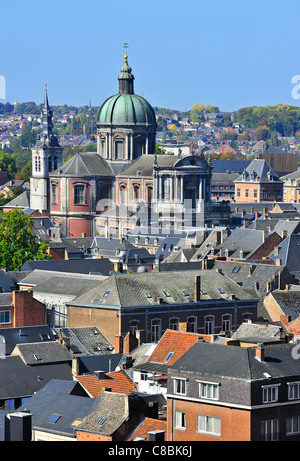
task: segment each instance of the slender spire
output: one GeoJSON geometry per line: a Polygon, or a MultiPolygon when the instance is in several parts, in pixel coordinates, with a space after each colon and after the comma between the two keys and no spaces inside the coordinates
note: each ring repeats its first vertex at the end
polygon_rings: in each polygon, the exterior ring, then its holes
{"type": "Polygon", "coordinates": [[[128,63],[128,58],[127,51],[128,45],[126,41],[125,40],[123,47],[124,49],[125,47],[125,53],[124,57],[125,61],[121,69],[120,68],[121,72],[118,77],[119,83],[119,93],[126,94],[132,94],[134,93],[134,89],[133,85],[134,77],[132,73],[131,74],[132,70],[128,63]]]}
{"type": "Polygon", "coordinates": [[[43,107],[41,115],[42,120],[41,125],[41,132],[37,139],[41,143],[49,145],[58,145],[58,141],[56,137],[53,133],[53,126],[52,117],[53,117],[51,109],[49,104],[47,90],[47,84],[45,84],[44,106],[43,107]]]}

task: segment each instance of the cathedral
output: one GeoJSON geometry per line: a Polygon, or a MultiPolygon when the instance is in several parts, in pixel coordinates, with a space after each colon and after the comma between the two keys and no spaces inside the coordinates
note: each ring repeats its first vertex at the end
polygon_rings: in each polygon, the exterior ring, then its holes
{"type": "Polygon", "coordinates": [[[61,228],[66,237],[122,237],[134,227],[143,225],[161,228],[178,229],[200,228],[228,224],[230,210],[227,203],[211,202],[211,186],[212,168],[203,155],[193,153],[189,155],[156,154],[156,115],[151,105],[146,99],[134,93],[134,77],[125,52],[124,61],[118,77],[118,93],[106,99],[100,107],[97,117],[97,152],[77,153],[66,164],[62,162],[62,150],[57,138],[53,133],[52,113],[48,100],[47,88],[45,88],[45,99],[42,114],[42,130],[32,151],[32,176],[30,184],[30,206],[44,214],[48,214],[54,223],[61,228]]]}

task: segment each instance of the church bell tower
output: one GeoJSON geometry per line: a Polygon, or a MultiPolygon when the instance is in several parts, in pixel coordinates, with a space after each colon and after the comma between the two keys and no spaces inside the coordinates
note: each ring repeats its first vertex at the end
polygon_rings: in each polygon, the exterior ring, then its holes
{"type": "Polygon", "coordinates": [[[59,145],[57,137],[53,133],[52,112],[49,105],[47,91],[47,85],[45,85],[45,93],[44,104],[41,116],[41,132],[37,137],[35,146],[32,149],[32,176],[30,180],[30,207],[38,210],[41,212],[49,212],[50,208],[50,187],[49,174],[59,168],[62,164],[62,147],[59,145]]]}

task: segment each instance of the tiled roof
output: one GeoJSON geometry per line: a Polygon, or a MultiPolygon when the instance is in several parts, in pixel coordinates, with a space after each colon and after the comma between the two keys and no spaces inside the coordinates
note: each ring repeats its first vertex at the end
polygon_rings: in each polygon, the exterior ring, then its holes
{"type": "Polygon", "coordinates": [[[194,333],[177,331],[168,329],[163,335],[154,351],[147,362],[156,362],[164,364],[165,363],[170,366],[176,361],[197,342],[198,337],[202,335],[194,333]],[[166,363],[166,359],[169,353],[173,352],[172,357],[166,363]]]}
{"type": "Polygon", "coordinates": [[[145,417],[134,430],[126,440],[127,441],[134,441],[138,438],[139,439],[149,440],[149,432],[152,431],[166,431],[167,429],[167,422],[163,420],[156,419],[145,417]]]}
{"type": "Polygon", "coordinates": [[[105,374],[105,379],[99,379],[94,375],[88,375],[76,376],[76,378],[88,393],[94,398],[98,396],[100,392],[103,388],[110,388],[111,392],[125,394],[130,394],[133,390],[137,390],[135,385],[125,371],[121,370],[122,371],[113,372],[105,374]]]}

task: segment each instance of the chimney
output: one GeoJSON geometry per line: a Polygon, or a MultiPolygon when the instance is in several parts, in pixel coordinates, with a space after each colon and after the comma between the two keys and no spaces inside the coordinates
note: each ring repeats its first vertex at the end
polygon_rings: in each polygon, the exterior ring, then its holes
{"type": "Polygon", "coordinates": [[[201,277],[199,276],[195,276],[194,281],[194,298],[196,302],[200,301],[200,293],[201,281],[201,277]]]}
{"type": "Polygon", "coordinates": [[[281,259],[276,259],[275,262],[276,267],[277,266],[281,266],[282,262],[281,259]]]}
{"type": "Polygon", "coordinates": [[[74,376],[78,376],[79,374],[79,362],[78,357],[74,357],[72,360],[72,375],[74,376]]]}
{"type": "Polygon", "coordinates": [[[255,357],[260,361],[264,361],[264,345],[262,343],[258,343],[256,348],[255,351],[255,357]]]}
{"type": "Polygon", "coordinates": [[[178,331],[185,332],[189,331],[188,330],[188,323],[186,322],[179,322],[178,327],[178,331]]]}
{"type": "Polygon", "coordinates": [[[21,412],[16,411],[16,412],[8,414],[4,416],[4,441],[32,441],[32,414],[25,412],[21,412]]]}
{"type": "Polygon", "coordinates": [[[136,329],[135,334],[138,344],[138,346],[140,346],[145,343],[146,343],[146,331],[144,330],[137,330],[136,329]]]}
{"type": "Polygon", "coordinates": [[[116,335],[114,338],[114,345],[115,353],[123,353],[123,336],[121,335],[116,335]]]}

